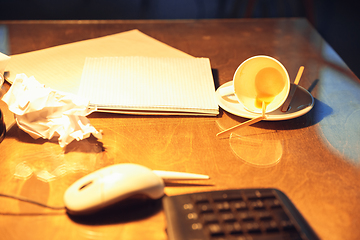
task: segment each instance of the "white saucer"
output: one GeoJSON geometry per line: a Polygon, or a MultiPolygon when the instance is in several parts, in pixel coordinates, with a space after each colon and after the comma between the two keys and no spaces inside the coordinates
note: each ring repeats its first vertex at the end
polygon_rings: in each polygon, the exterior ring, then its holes
{"type": "MultiPolygon", "coordinates": [[[[286,112],[282,112],[280,107],[272,112],[266,113],[266,120],[272,121],[285,120],[292,119],[303,115],[310,111],[313,107],[314,103],[314,98],[307,90],[300,86],[298,86],[296,90],[290,105],[290,109],[286,112]]],[[[226,111],[235,115],[247,118],[255,118],[260,116],[260,113],[253,113],[245,109],[242,104],[239,103],[234,94],[229,95],[225,96],[220,95],[220,89],[227,87],[232,85],[232,80],[220,86],[216,91],[216,99],[220,107],[226,111]]],[[[294,87],[293,83],[290,88],[294,87]]]]}

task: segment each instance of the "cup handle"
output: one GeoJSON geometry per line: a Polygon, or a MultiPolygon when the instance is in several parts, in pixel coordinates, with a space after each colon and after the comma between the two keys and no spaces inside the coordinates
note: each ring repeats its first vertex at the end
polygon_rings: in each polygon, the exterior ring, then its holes
{"type": "Polygon", "coordinates": [[[219,92],[220,96],[225,97],[223,96],[233,95],[234,93],[234,89],[233,85],[229,85],[231,86],[227,86],[219,89],[219,92]]]}

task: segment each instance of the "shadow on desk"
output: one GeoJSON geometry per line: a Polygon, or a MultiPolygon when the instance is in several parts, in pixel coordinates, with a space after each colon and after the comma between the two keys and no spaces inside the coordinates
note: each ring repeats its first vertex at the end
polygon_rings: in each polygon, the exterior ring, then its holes
{"type": "MultiPolygon", "coordinates": [[[[74,140],[65,147],[64,148],[64,153],[76,152],[93,153],[98,153],[103,152],[107,149],[104,147],[102,142],[92,135],[90,137],[86,138],[81,141],[74,140]]],[[[35,139],[25,132],[19,128],[17,124],[15,124],[6,132],[6,137],[15,139],[20,142],[26,143],[30,143],[40,145],[42,145],[46,143],[50,143],[55,145],[59,145],[58,141],[58,137],[54,137],[51,139],[45,139],[41,138],[35,139]]]]}
{"type": "Polygon", "coordinates": [[[119,223],[123,223],[141,220],[141,219],[145,219],[157,213],[162,210],[162,199],[153,200],[149,199],[141,198],[136,199],[132,198],[127,200],[122,201],[112,206],[102,210],[93,214],[85,215],[74,215],[68,214],[69,218],[73,221],[80,224],[89,225],[103,225],[119,223]]]}
{"type": "MultiPolygon", "coordinates": [[[[252,127],[256,128],[260,128],[268,130],[275,130],[273,131],[282,130],[293,130],[305,128],[312,126],[317,124],[325,118],[329,116],[333,113],[333,109],[329,106],[318,99],[314,98],[314,106],[309,112],[302,116],[293,119],[277,121],[262,121],[252,125],[252,127]]],[[[231,114],[227,114],[230,119],[239,123],[244,122],[249,120],[249,119],[241,117],[231,114]]],[[[222,109],[220,116],[225,113],[222,109]]]]}
{"type": "MultiPolygon", "coordinates": [[[[328,105],[318,99],[314,97],[314,105],[312,109],[306,114],[296,118],[287,120],[277,121],[262,121],[252,126],[269,130],[294,130],[308,127],[317,124],[325,118],[329,116],[333,113],[333,109],[328,105]]],[[[229,117],[235,121],[240,122],[244,122],[248,120],[247,118],[239,117],[232,114],[228,114],[229,117]]],[[[311,93],[317,85],[320,79],[315,79],[312,83],[310,87],[306,90],[311,93]]],[[[221,110],[219,116],[224,115],[224,110],[221,110]]]]}

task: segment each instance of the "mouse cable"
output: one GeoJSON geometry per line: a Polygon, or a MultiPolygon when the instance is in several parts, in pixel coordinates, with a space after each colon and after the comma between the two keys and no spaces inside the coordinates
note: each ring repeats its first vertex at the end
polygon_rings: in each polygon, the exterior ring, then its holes
{"type": "Polygon", "coordinates": [[[52,206],[48,205],[38,202],[22,197],[18,196],[16,196],[5,194],[0,193],[0,197],[5,197],[14,199],[25,202],[36,205],[46,208],[47,208],[55,210],[63,210],[66,208],[63,206],[59,207],[57,206],[52,206]]]}

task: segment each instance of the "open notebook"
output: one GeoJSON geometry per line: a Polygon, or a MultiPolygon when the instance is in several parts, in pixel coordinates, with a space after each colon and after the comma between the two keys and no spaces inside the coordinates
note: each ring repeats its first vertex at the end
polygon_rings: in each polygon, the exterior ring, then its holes
{"type": "Polygon", "coordinates": [[[197,115],[217,115],[219,112],[217,103],[215,97],[215,88],[209,59],[205,58],[183,58],[161,57],[126,56],[124,57],[106,57],[86,58],[83,70],[78,94],[88,99],[96,111],[136,114],[147,114],[180,115],[184,114],[197,115]]]}

